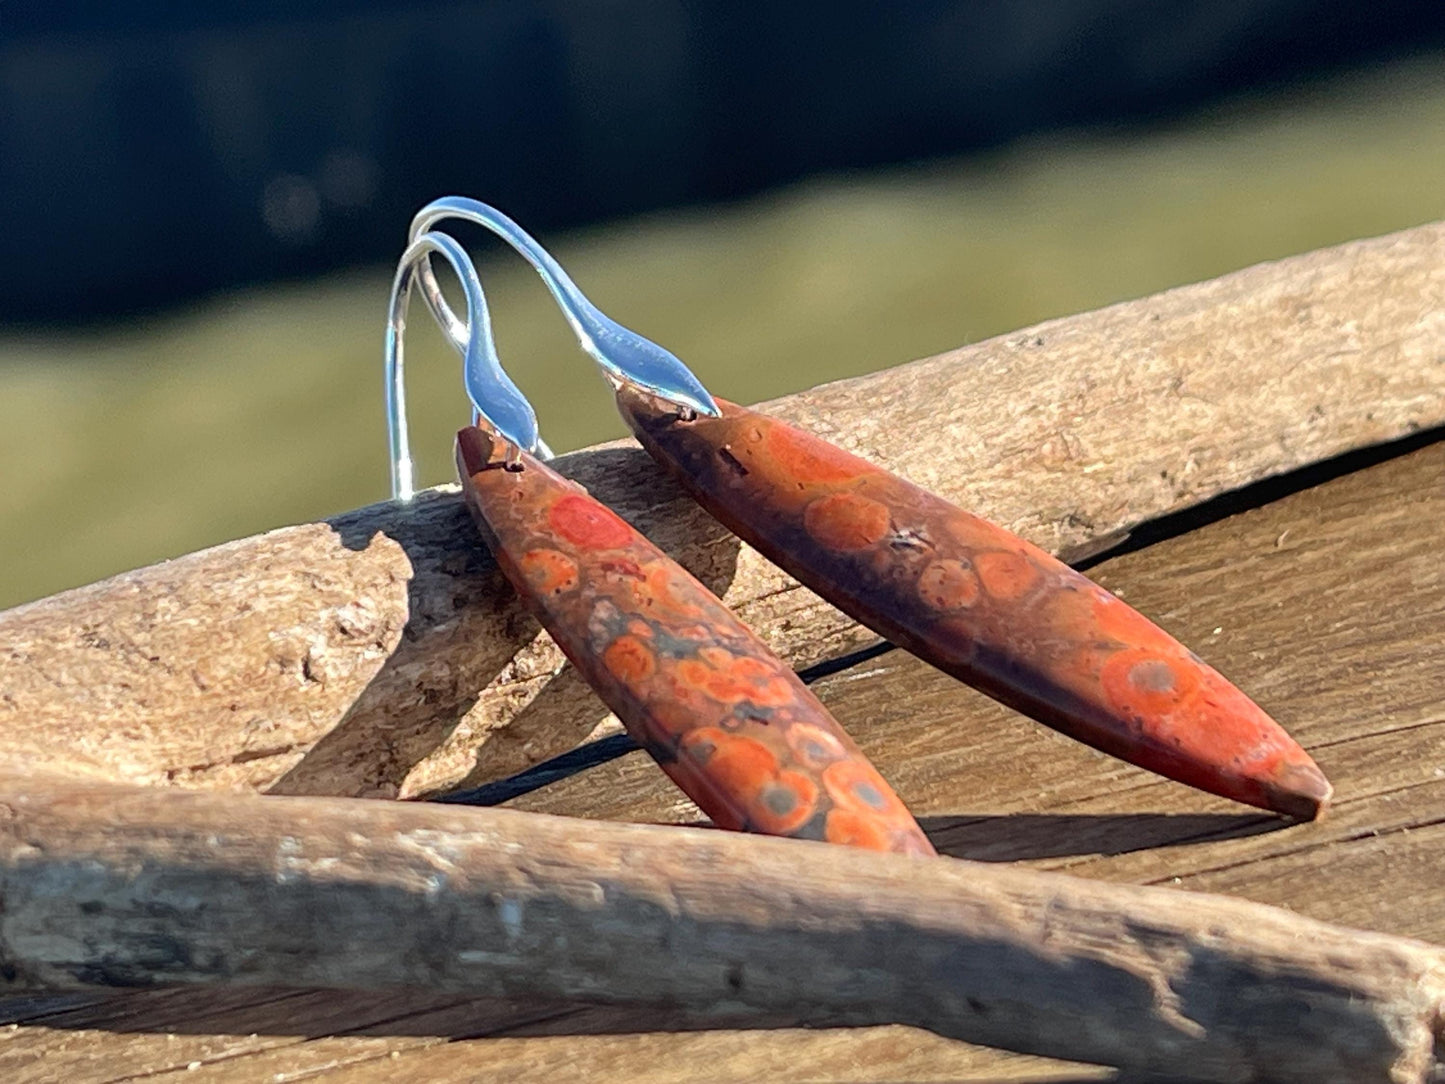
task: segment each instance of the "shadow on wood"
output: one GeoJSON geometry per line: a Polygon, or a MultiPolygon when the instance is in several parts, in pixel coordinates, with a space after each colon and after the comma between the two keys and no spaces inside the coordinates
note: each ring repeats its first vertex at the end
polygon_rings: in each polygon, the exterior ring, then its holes
{"type": "MultiPolygon", "coordinates": [[[[610,713],[588,686],[578,678],[505,581],[456,493],[436,490],[420,493],[402,515],[396,505],[376,505],[328,521],[345,548],[364,553],[379,532],[401,547],[414,572],[407,585],[407,621],[397,645],[340,721],[267,791],[275,794],[395,797],[418,765],[442,748],[484,694],[500,703],[505,726],[478,719],[480,730],[496,729],[504,740],[466,741],[475,762],[453,786],[470,786],[514,772],[584,740],[610,713]]],[[[556,466],[585,487],[616,495],[609,501],[621,515],[648,520],[660,504],[678,506],[660,528],[653,521],[652,538],[716,594],[725,595],[735,572],[740,542],[694,506],[636,448],[609,448],[560,458],[556,466]]]]}
{"type": "Polygon", "coordinates": [[[979,861],[1008,862],[1082,855],[1114,856],[1163,846],[1204,843],[1268,833],[1291,827],[1293,823],[1274,816],[1244,813],[1239,814],[1135,813],[1106,814],[1016,813],[990,816],[924,817],[919,819],[940,854],[979,861]]]}

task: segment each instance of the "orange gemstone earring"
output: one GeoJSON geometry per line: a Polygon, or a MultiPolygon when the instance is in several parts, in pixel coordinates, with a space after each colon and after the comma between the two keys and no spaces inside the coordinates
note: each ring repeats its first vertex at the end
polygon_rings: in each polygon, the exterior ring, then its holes
{"type": "Polygon", "coordinates": [[[497,359],[486,302],[475,269],[459,245],[443,233],[420,234],[403,255],[392,288],[386,350],[393,495],[406,500],[413,490],[405,408],[403,349],[405,318],[413,284],[434,253],[448,260],[463,284],[469,314],[459,341],[475,424],[459,431],[455,450],[464,494],[476,524],[507,578],[580,673],[669,776],[718,826],[912,854],[935,853],[909,811],[805,684],[697,580],[611,510],[545,465],[535,414],[497,359]]]}
{"type": "MultiPolygon", "coordinates": [[[[1101,587],[1023,539],[801,429],[711,396],[673,354],[602,315],[534,239],[499,211],[474,200],[451,197],[427,205],[412,222],[413,237],[450,217],[477,222],[505,238],[540,272],[588,354],[598,362],[616,390],[620,411],[644,447],[714,516],[774,563],[856,620],[941,669],[1043,723],[1114,756],[1212,793],[1295,817],[1316,818],[1327,805],[1333,788],[1307,753],[1253,701],[1158,626],[1101,587]]],[[[461,326],[424,267],[420,280],[429,305],[456,339],[461,326]]]]}

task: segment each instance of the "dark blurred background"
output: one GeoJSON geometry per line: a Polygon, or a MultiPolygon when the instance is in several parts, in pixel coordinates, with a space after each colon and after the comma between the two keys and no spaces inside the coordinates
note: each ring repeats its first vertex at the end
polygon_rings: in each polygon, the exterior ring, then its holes
{"type": "MultiPolygon", "coordinates": [[[[0,4],[0,606],[230,536],[382,497],[385,471],[377,362],[388,272],[416,207],[449,191],[486,198],[544,236],[612,315],[673,347],[720,391],[745,401],[892,364],[1043,318],[1223,272],[1243,264],[1445,215],[1445,3],[1398,0],[1004,0],[755,5],[657,0],[424,4],[358,0],[224,3],[0,4]]],[[[537,400],[548,437],[562,449],[621,432],[604,395],[524,268],[481,246],[507,359],[537,400]]],[[[452,366],[433,335],[413,391],[429,480],[446,477],[446,444],[461,407],[452,366]]]]}
{"type": "Polygon", "coordinates": [[[12,322],[73,321],[172,305],[214,290],[389,258],[412,211],[460,179],[539,231],[668,207],[733,199],[814,174],[974,151],[1044,129],[1155,119],[1232,91],[1445,44],[1445,4],[1384,0],[1350,4],[1332,0],[976,0],[970,3],[786,3],[487,0],[472,4],[296,0],[289,3],[39,5],[28,15],[7,5],[0,108],[0,206],[6,207],[0,262],[26,271],[0,276],[0,319],[12,322]]]}

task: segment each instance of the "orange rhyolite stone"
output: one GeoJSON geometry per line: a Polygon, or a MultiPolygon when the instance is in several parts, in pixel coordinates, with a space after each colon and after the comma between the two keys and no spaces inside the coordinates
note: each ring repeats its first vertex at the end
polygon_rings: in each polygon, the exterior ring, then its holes
{"type": "Polygon", "coordinates": [[[458,460],[465,496],[483,536],[519,593],[576,667],[666,772],[718,826],[821,840],[828,838],[827,815],[836,809],[822,781],[822,770],[851,764],[886,801],[883,813],[856,810],[846,837],[835,842],[912,854],[932,854],[929,842],[897,798],[810,690],[701,584],[615,514],[535,459],[522,453],[510,467],[489,435],[472,427],[458,434],[458,460]]]}
{"type": "MultiPolygon", "coordinates": [[[[822,440],[773,418],[719,400],[720,416],[682,418],[676,410],[626,385],[618,393],[619,408],[640,441],[716,518],[810,589],[892,642],[1051,727],[1123,759],[1217,794],[1294,816],[1317,817],[1328,802],[1332,788],[1307,753],[1257,705],[1151,621],[1077,572],[1018,537],[822,440]]],[[[825,786],[841,807],[851,799],[825,786]]]]}

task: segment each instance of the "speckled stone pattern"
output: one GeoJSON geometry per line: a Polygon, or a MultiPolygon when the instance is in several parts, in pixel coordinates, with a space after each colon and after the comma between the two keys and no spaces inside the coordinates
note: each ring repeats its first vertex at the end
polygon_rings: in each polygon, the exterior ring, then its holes
{"type": "Polygon", "coordinates": [[[1204,790],[1292,816],[1318,817],[1329,800],[1331,786],[1306,752],[1256,704],[1167,633],[1116,597],[1034,545],[820,439],[765,415],[720,400],[721,417],[681,418],[674,408],[626,386],[617,396],[623,415],[648,451],[674,474],[705,508],[765,556],[861,623],[943,670],[1045,724],[1112,755],[1204,790]]]}
{"type": "Polygon", "coordinates": [[[457,459],[466,497],[480,530],[508,578],[574,665],[669,776],[720,827],[914,854],[935,853],[908,809],[808,688],[704,586],[612,511],[529,455],[508,467],[499,441],[475,427],[458,434],[457,459]]]}

